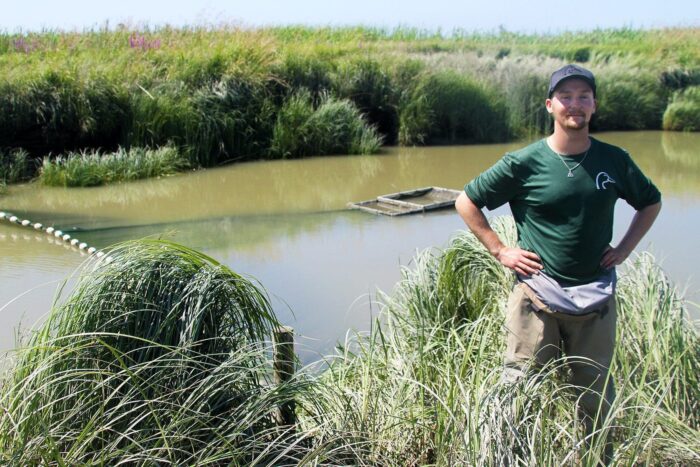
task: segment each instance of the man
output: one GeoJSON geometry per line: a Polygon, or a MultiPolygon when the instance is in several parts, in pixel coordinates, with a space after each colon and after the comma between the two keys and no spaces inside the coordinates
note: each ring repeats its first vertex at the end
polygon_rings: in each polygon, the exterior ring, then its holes
{"type": "MultiPolygon", "coordinates": [[[[507,339],[505,358],[505,377],[510,380],[524,375],[530,365],[540,366],[564,352],[569,358],[573,384],[580,389],[580,409],[588,434],[592,433],[604,418],[614,397],[614,387],[607,377],[614,349],[616,315],[614,293],[616,266],[624,262],[656,219],[661,206],[659,190],[642,173],[624,150],[589,137],[589,121],[597,109],[595,77],[588,69],[568,64],[551,75],[546,107],[553,119],[554,129],[551,135],[516,152],[507,154],[492,167],[467,184],[456,202],[457,210],[469,228],[499,262],[517,273],[517,281],[509,299],[506,321],[507,339]],[[518,246],[507,247],[491,228],[481,209],[494,209],[506,202],[510,204],[518,234],[518,246]],[[625,199],[637,212],[618,246],[611,246],[614,206],[618,198],[625,199]]],[[[606,458],[612,454],[608,444],[606,458]]]]}

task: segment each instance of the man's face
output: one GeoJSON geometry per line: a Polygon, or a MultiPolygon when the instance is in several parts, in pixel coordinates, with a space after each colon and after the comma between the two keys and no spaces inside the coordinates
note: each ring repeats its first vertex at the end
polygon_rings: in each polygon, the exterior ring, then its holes
{"type": "Polygon", "coordinates": [[[572,78],[561,83],[554,91],[551,98],[546,100],[546,107],[548,111],[554,118],[555,124],[565,129],[580,130],[587,128],[589,122],[596,109],[596,103],[592,89],[586,81],[580,79],[572,78]]]}

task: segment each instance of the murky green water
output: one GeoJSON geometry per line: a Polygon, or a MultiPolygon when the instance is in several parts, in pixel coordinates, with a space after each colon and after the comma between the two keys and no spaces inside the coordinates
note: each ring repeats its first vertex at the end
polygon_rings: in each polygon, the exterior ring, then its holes
{"type": "MultiPolygon", "coordinates": [[[[432,185],[458,189],[507,151],[522,146],[518,144],[428,148],[392,148],[377,156],[326,157],[302,160],[247,163],[168,178],[100,188],[80,189],[50,189],[30,185],[11,188],[8,194],[0,198],[0,209],[43,223],[54,223],[87,243],[100,247],[123,240],[153,235],[165,236],[208,253],[237,271],[254,276],[269,290],[280,318],[297,329],[301,353],[309,360],[315,352],[325,352],[351,328],[366,329],[379,308],[373,301],[377,287],[388,292],[400,277],[400,267],[409,264],[416,251],[433,246],[444,246],[452,234],[463,227],[453,210],[401,218],[378,217],[344,209],[348,202],[369,199],[383,194],[432,185]]],[[[665,194],[662,215],[640,247],[653,250],[673,279],[688,286],[691,297],[697,299],[700,282],[695,266],[700,263],[696,234],[700,229],[700,134],[638,132],[600,134],[598,138],[625,147],[665,194]]],[[[44,236],[19,227],[0,225],[0,329],[0,350],[14,348],[17,327],[26,328],[48,311],[59,284],[85,259],[80,254],[44,236]]],[[[618,203],[615,235],[619,238],[634,212],[625,203],[618,203]]]]}

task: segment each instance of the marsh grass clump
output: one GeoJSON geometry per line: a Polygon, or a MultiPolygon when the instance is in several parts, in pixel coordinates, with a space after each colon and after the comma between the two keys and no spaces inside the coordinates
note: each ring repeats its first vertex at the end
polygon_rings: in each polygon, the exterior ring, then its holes
{"type": "Polygon", "coordinates": [[[397,90],[391,78],[389,68],[375,59],[366,58],[343,62],[339,66],[333,77],[335,95],[352,101],[370,125],[374,126],[387,144],[392,144],[396,142],[398,133],[397,90]]]}
{"type": "Polygon", "coordinates": [[[507,140],[511,134],[507,122],[505,102],[492,90],[487,88],[468,76],[459,74],[453,71],[441,71],[428,75],[420,93],[416,96],[419,100],[425,96],[431,117],[424,120],[432,122],[425,138],[428,143],[439,144],[449,144],[473,142],[495,142],[507,140]]]}
{"type": "MultiPolygon", "coordinates": [[[[303,422],[314,429],[345,429],[362,448],[363,464],[402,465],[574,465],[593,465],[602,459],[605,438],[610,434],[615,443],[614,465],[691,465],[700,462],[699,412],[700,334],[687,317],[686,304],[649,254],[639,255],[624,271],[618,287],[619,337],[613,372],[619,391],[610,416],[596,433],[586,440],[582,421],[577,417],[575,393],[567,383],[567,356],[514,384],[502,379],[505,300],[514,278],[499,265],[470,232],[457,234],[445,251],[428,251],[416,257],[412,268],[403,270],[403,277],[390,296],[383,297],[383,314],[368,334],[359,334],[347,340],[311,392],[315,410],[303,422]]],[[[494,220],[494,229],[511,243],[515,241],[513,219],[494,220]]]]}
{"type": "Polygon", "coordinates": [[[658,82],[657,78],[650,73],[641,71],[633,75],[617,71],[613,71],[600,77],[597,95],[600,111],[596,113],[591,123],[592,128],[596,130],[627,130],[660,129],[663,115],[667,100],[667,92],[658,82]]]}
{"type": "Polygon", "coordinates": [[[27,151],[20,149],[15,149],[8,151],[0,151],[0,183],[5,185],[9,183],[15,183],[28,180],[33,176],[33,168],[27,151]]]}
{"type": "Polygon", "coordinates": [[[358,154],[371,154],[378,151],[382,143],[382,139],[373,125],[368,124],[363,116],[351,101],[344,99],[337,99],[327,95],[322,96],[318,106],[314,108],[313,99],[310,92],[302,91],[290,97],[281,108],[274,127],[270,154],[274,157],[288,158],[315,155],[358,154]]]}
{"type": "Polygon", "coordinates": [[[52,159],[45,157],[40,171],[39,180],[42,184],[52,186],[83,187],[100,185],[108,183],[130,181],[144,178],[171,175],[189,167],[189,161],[175,148],[171,146],[165,146],[157,149],[140,148],[136,147],[128,149],[121,148],[112,153],[103,154],[99,151],[85,151],[77,153],[72,153],[52,159]]]}
{"type": "Polygon", "coordinates": [[[44,323],[17,352],[16,361],[0,391],[0,458],[5,465],[114,465],[118,464],[227,465],[267,465],[303,457],[309,443],[287,430],[277,428],[273,419],[275,408],[291,399],[304,385],[298,381],[272,386],[266,344],[277,322],[265,293],[256,284],[200,253],[165,241],[140,241],[121,244],[108,252],[112,259],[91,261],[84,266],[74,292],[60,305],[54,307],[44,323]]]}
{"type": "Polygon", "coordinates": [[[663,127],[665,130],[686,131],[700,131],[700,85],[696,86],[691,86],[683,90],[674,92],[670,102],[663,115],[663,127]]]}

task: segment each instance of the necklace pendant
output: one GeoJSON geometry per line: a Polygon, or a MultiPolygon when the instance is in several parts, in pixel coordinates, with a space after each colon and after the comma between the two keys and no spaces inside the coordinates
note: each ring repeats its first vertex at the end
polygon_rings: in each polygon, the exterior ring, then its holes
{"type": "Polygon", "coordinates": [[[567,175],[568,178],[573,178],[574,176],[573,172],[570,169],[567,175]]]}

